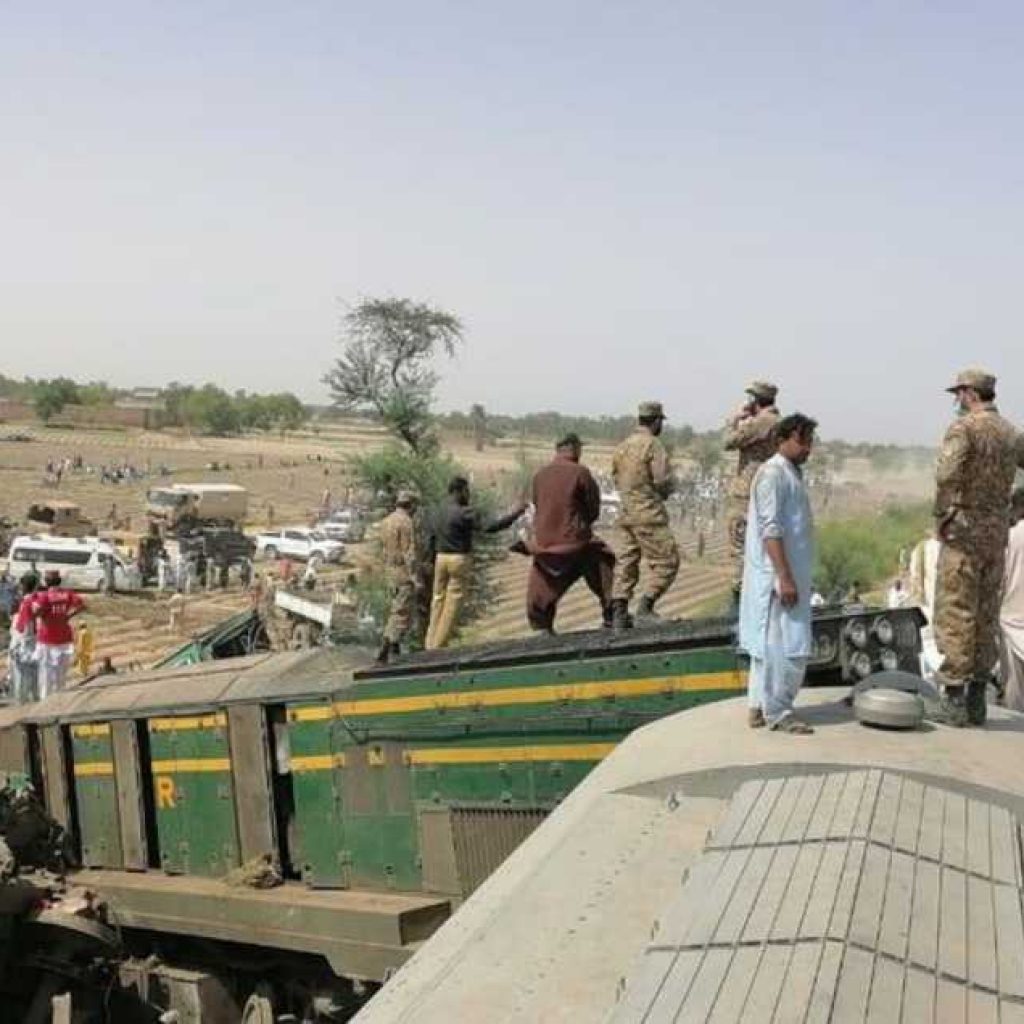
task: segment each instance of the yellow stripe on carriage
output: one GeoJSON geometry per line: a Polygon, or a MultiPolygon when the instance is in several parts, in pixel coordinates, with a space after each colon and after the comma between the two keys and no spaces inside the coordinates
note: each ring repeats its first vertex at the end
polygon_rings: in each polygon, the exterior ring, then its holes
{"type": "Polygon", "coordinates": [[[341,717],[350,717],[464,708],[491,707],[637,697],[665,694],[722,690],[738,691],[746,688],[746,678],[743,672],[732,669],[726,671],[624,680],[609,680],[513,687],[483,690],[465,690],[405,696],[371,698],[334,702],[333,709],[323,706],[293,708],[288,714],[293,722],[327,720],[335,714],[341,717]]]}
{"type": "Polygon", "coordinates": [[[474,747],[454,747],[414,749],[406,752],[405,759],[409,764],[459,764],[509,762],[513,763],[551,761],[599,761],[609,754],[617,744],[606,742],[531,746],[474,747]]]}

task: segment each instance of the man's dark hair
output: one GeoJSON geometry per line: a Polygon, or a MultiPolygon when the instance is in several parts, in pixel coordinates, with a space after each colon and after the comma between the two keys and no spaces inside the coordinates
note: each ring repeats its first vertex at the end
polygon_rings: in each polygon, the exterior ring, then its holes
{"type": "Polygon", "coordinates": [[[799,436],[801,440],[807,440],[813,435],[818,425],[817,421],[801,413],[797,412],[781,418],[776,425],[774,434],[777,445],[795,435],[799,436]]]}
{"type": "Polygon", "coordinates": [[[447,491],[450,496],[469,489],[469,483],[468,479],[462,476],[453,476],[450,480],[447,486],[447,491]]]}
{"type": "Polygon", "coordinates": [[[561,437],[555,444],[556,450],[564,448],[579,448],[583,446],[580,438],[575,432],[570,432],[561,437]]]}
{"type": "Polygon", "coordinates": [[[20,577],[19,584],[23,594],[30,594],[35,592],[39,588],[40,579],[37,573],[27,572],[20,577]]]}
{"type": "Polygon", "coordinates": [[[994,402],[996,395],[995,388],[981,387],[976,387],[974,389],[979,399],[985,402],[994,402]]]}
{"type": "Polygon", "coordinates": [[[654,415],[652,416],[639,416],[638,421],[641,426],[652,426],[664,418],[659,415],[654,415]]]}
{"type": "Polygon", "coordinates": [[[55,570],[50,570],[45,573],[44,582],[47,587],[53,587],[60,586],[61,582],[61,576],[59,572],[55,570]]]}
{"type": "Polygon", "coordinates": [[[762,395],[752,395],[753,404],[760,409],[772,407],[775,403],[775,399],[762,395]]]}

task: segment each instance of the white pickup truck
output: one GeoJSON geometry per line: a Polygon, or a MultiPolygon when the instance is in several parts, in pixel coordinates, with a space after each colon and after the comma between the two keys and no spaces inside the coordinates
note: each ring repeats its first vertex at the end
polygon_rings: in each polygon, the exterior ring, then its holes
{"type": "Polygon", "coordinates": [[[305,527],[292,527],[258,533],[256,540],[257,554],[268,559],[284,556],[304,561],[340,563],[346,549],[343,544],[330,538],[323,534],[305,527]]]}

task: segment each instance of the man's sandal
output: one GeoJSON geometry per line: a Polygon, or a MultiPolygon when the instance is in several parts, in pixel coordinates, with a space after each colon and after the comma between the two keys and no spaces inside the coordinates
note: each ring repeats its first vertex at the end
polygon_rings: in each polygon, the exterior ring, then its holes
{"type": "Polygon", "coordinates": [[[812,734],[814,730],[812,726],[792,714],[788,714],[770,726],[772,730],[791,734],[802,735],[812,734]]]}
{"type": "Polygon", "coordinates": [[[762,709],[758,708],[750,708],[748,711],[748,726],[754,729],[763,727],[767,724],[762,709]]]}

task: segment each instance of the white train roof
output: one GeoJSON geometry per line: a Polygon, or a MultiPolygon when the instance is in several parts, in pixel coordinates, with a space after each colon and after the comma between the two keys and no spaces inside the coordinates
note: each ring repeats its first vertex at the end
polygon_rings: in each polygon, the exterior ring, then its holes
{"type": "Polygon", "coordinates": [[[1024,716],[993,709],[987,730],[956,730],[930,725],[912,733],[880,732],[857,724],[833,692],[817,691],[800,697],[817,733],[804,737],[747,729],[744,700],[717,702],[656,721],[629,736],[508,859],[356,1018],[358,1024],[448,1024],[452,1021],[552,1022],[775,1021],[916,1021],[938,1019],[1024,1021],[1024,927],[1022,923],[1021,822],[1024,812],[1024,716]]]}

